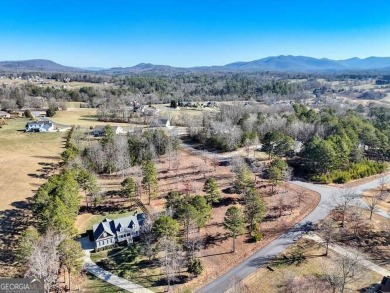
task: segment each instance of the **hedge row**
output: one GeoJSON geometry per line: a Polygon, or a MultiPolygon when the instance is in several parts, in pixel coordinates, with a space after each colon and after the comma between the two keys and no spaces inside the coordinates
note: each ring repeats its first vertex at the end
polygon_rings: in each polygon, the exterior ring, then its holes
{"type": "Polygon", "coordinates": [[[329,173],[315,176],[312,177],[312,180],[319,183],[345,183],[349,181],[366,177],[378,174],[384,172],[388,167],[387,163],[382,162],[378,162],[367,160],[359,163],[355,163],[351,164],[347,170],[336,170],[329,173]]]}

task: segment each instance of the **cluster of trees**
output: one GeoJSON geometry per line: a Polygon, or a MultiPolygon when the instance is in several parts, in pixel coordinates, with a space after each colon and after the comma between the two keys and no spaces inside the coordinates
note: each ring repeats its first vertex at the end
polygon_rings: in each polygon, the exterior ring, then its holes
{"type": "MultiPolygon", "coordinates": [[[[25,276],[32,277],[43,278],[45,282],[45,292],[51,292],[60,288],[59,277],[61,268],[68,274],[68,288],[70,291],[72,282],[71,277],[76,276],[82,268],[82,259],[83,254],[79,243],[73,239],[77,232],[75,225],[76,218],[79,210],[80,202],[80,190],[93,193],[98,192],[98,188],[95,178],[89,174],[86,170],[76,166],[70,166],[66,165],[59,173],[54,175],[45,183],[39,188],[32,201],[32,211],[36,221],[36,227],[32,227],[25,231],[22,236],[20,242],[20,259],[26,266],[25,276]]],[[[73,130],[67,136],[66,151],[73,147],[70,141],[73,130]]]]}
{"type": "Polygon", "coordinates": [[[251,98],[259,98],[266,94],[284,95],[293,94],[296,89],[295,85],[289,83],[285,80],[269,78],[267,74],[233,74],[229,73],[223,74],[197,74],[180,74],[173,76],[128,76],[120,79],[117,84],[123,87],[125,86],[130,89],[133,93],[152,94],[163,97],[175,96],[178,97],[182,96],[185,99],[203,100],[212,97],[213,100],[226,100],[227,97],[237,97],[241,100],[251,98]]]}
{"type": "Polygon", "coordinates": [[[170,165],[174,165],[178,155],[178,151],[180,143],[178,138],[173,135],[168,135],[162,130],[153,130],[145,132],[136,132],[125,136],[115,135],[111,126],[107,125],[104,130],[105,136],[97,143],[92,144],[84,149],[81,153],[85,167],[98,173],[110,173],[121,171],[124,177],[124,171],[131,166],[140,165],[145,161],[153,160],[162,155],[167,154],[170,165]]]}
{"type": "Polygon", "coordinates": [[[268,154],[270,158],[287,156],[295,159],[289,162],[304,176],[316,181],[327,182],[344,182],[382,172],[386,168],[386,164],[380,161],[390,160],[390,112],[388,108],[370,107],[367,119],[364,113],[353,110],[347,110],[327,108],[317,111],[300,104],[294,104],[284,108],[274,108],[267,113],[260,105],[253,106],[249,104],[236,104],[232,105],[221,105],[221,115],[205,116],[202,122],[202,126],[190,127],[190,135],[193,139],[210,146],[227,151],[233,150],[239,147],[252,145],[262,142],[262,150],[268,154]]]}
{"type": "Polygon", "coordinates": [[[386,168],[386,164],[367,160],[368,158],[373,157],[377,160],[383,160],[385,156],[383,154],[389,151],[389,137],[386,133],[386,128],[381,128],[376,126],[377,122],[363,118],[353,111],[349,110],[342,116],[338,115],[333,111],[329,109],[313,114],[308,114],[309,111],[302,106],[295,111],[301,119],[309,119],[316,123],[320,123],[325,130],[326,135],[322,137],[316,135],[304,144],[304,148],[301,154],[303,161],[302,166],[305,171],[307,176],[315,180],[325,182],[345,182],[351,179],[355,179],[383,172],[386,168]]]}
{"type": "Polygon", "coordinates": [[[232,252],[235,252],[235,241],[237,236],[243,233],[246,224],[247,224],[249,232],[253,240],[257,242],[262,239],[262,233],[260,228],[260,224],[264,217],[267,210],[267,206],[265,201],[255,187],[255,183],[253,179],[253,175],[245,164],[242,164],[237,171],[237,176],[235,184],[236,189],[243,197],[243,206],[244,210],[239,206],[236,205],[228,208],[225,215],[223,224],[226,229],[233,240],[232,252]]]}
{"type": "Polygon", "coordinates": [[[203,241],[198,232],[200,228],[204,226],[211,217],[211,207],[206,201],[204,197],[199,195],[182,197],[178,192],[171,192],[168,197],[167,204],[167,214],[161,216],[154,220],[151,218],[143,225],[141,233],[141,252],[150,260],[158,255],[160,264],[164,272],[168,287],[175,281],[182,271],[183,268],[187,268],[187,272],[193,276],[197,276],[202,273],[203,268],[200,259],[196,257],[196,253],[203,245],[203,241]]]}

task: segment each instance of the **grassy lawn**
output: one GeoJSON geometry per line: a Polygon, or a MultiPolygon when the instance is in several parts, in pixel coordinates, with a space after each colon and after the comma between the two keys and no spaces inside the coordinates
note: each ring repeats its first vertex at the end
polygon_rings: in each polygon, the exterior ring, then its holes
{"type": "Polygon", "coordinates": [[[149,262],[147,259],[140,255],[140,248],[139,244],[135,244],[129,247],[119,247],[111,250],[103,251],[91,254],[91,259],[100,266],[109,271],[121,277],[125,278],[152,290],[158,292],[162,292],[164,287],[160,280],[163,276],[158,264],[154,261],[149,262]]]}
{"type": "MultiPolygon", "coordinates": [[[[287,255],[299,246],[303,248],[305,258],[302,263],[286,261],[282,256],[269,265],[275,270],[271,271],[265,267],[258,270],[247,278],[242,282],[243,292],[283,292],[286,285],[286,281],[292,276],[299,278],[307,278],[311,277],[316,278],[322,275],[326,269],[332,266],[339,257],[339,255],[331,251],[327,257],[321,255],[326,251],[320,245],[309,240],[303,239],[283,253],[287,255]]],[[[362,278],[355,283],[349,285],[350,292],[361,292],[360,289],[365,288],[373,284],[381,281],[382,277],[374,272],[367,270],[362,278]]]]}
{"type": "MultiPolygon", "coordinates": [[[[132,126],[132,124],[126,123],[102,122],[97,119],[97,108],[80,108],[74,107],[76,108],[70,108],[67,110],[61,111],[57,111],[56,115],[50,119],[60,124],[71,125],[76,125],[89,128],[98,125],[104,125],[109,124],[113,126],[121,126],[125,128],[128,127],[128,128],[132,126]]],[[[137,124],[136,127],[141,127],[142,125],[137,124]]]]}
{"type": "Polygon", "coordinates": [[[63,141],[62,137],[66,133],[25,133],[23,129],[28,119],[12,119],[7,121],[8,125],[3,125],[0,129],[0,222],[0,276],[4,277],[9,276],[15,276],[20,268],[11,252],[15,249],[20,234],[27,226],[31,224],[32,219],[27,199],[33,196],[38,188],[45,182],[56,164],[59,160],[59,155],[62,151],[63,141]]]}
{"type": "Polygon", "coordinates": [[[83,279],[83,283],[80,289],[80,292],[84,292],[91,293],[89,292],[100,293],[113,293],[124,292],[124,290],[100,279],[90,274],[86,274],[83,279]]]}
{"type": "Polygon", "coordinates": [[[45,180],[41,175],[49,170],[51,164],[58,162],[60,153],[62,152],[62,137],[66,133],[25,133],[23,130],[28,119],[16,119],[8,120],[9,125],[4,125],[0,130],[0,175],[0,211],[10,207],[13,202],[23,200],[28,197],[33,195],[35,191],[45,180]]]}

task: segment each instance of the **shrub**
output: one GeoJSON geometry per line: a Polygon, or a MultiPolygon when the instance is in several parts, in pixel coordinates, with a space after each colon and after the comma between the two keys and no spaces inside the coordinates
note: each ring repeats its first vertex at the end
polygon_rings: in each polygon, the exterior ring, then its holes
{"type": "Polygon", "coordinates": [[[253,231],[251,232],[251,236],[253,240],[253,241],[258,242],[262,240],[263,236],[262,231],[261,233],[260,227],[258,223],[256,223],[253,228],[253,231]]]}
{"type": "Polygon", "coordinates": [[[199,276],[202,272],[203,271],[203,267],[200,259],[193,259],[188,262],[188,267],[187,272],[195,276],[199,276]]]}
{"type": "Polygon", "coordinates": [[[388,167],[387,163],[382,162],[378,162],[367,160],[361,161],[363,162],[355,163],[351,164],[347,170],[336,170],[326,174],[316,175],[311,177],[311,180],[315,181],[315,182],[327,184],[332,182],[340,184],[348,182],[348,181],[362,178],[378,174],[384,172],[388,167]]]}

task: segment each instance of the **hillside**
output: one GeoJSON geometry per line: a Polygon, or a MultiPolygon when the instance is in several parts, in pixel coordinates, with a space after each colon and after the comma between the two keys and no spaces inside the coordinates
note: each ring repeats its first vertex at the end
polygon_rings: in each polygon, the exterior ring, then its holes
{"type": "Polygon", "coordinates": [[[71,72],[82,71],[78,68],[61,65],[52,61],[43,59],[32,59],[34,60],[11,61],[0,61],[0,70],[5,71],[35,71],[56,72],[71,72]]]}
{"type": "Polygon", "coordinates": [[[174,67],[167,65],[156,65],[148,63],[141,63],[137,65],[129,67],[117,67],[106,69],[96,67],[76,68],[62,65],[49,60],[40,59],[20,61],[0,61],[0,71],[30,71],[53,72],[91,72],[103,74],[139,74],[143,73],[166,74],[184,72],[230,72],[247,71],[252,72],[256,71],[287,72],[320,72],[377,71],[390,72],[390,57],[370,57],[363,59],[357,58],[353,58],[342,60],[335,60],[324,58],[319,59],[311,57],[301,56],[282,56],[273,56],[246,62],[236,62],[221,66],[202,66],[183,68],[185,67],[174,67]]]}

